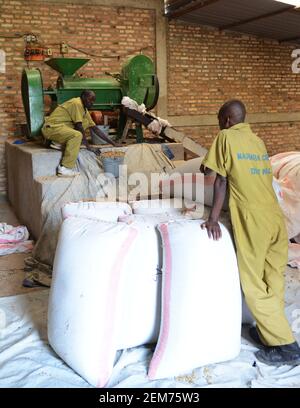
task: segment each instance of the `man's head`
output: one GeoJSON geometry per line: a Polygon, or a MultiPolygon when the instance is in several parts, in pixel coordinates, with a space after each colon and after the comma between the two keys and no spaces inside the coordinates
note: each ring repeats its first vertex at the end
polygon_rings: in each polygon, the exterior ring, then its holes
{"type": "Polygon", "coordinates": [[[236,124],[244,122],[246,114],[246,110],[245,106],[241,101],[237,100],[229,100],[221,107],[218,114],[219,126],[221,130],[223,129],[227,129],[235,125],[236,124]]]}
{"type": "Polygon", "coordinates": [[[96,96],[94,92],[90,90],[83,90],[81,94],[81,99],[85,108],[90,109],[91,109],[96,100],[96,96]]]}

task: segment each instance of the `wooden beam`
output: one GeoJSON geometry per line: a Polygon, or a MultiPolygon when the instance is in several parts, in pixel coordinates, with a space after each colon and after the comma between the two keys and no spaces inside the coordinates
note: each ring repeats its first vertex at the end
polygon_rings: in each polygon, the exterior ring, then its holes
{"type": "Polygon", "coordinates": [[[181,10],[175,11],[165,15],[171,19],[180,17],[184,15],[192,12],[210,5],[216,2],[221,1],[219,0],[209,0],[205,1],[203,0],[196,4],[192,5],[189,7],[184,8],[181,10]]]}
{"type": "MultiPolygon", "coordinates": [[[[218,120],[216,114],[203,114],[199,115],[169,115],[165,118],[175,127],[187,127],[218,126],[218,120]]],[[[281,113],[247,113],[246,121],[250,123],[265,123],[300,122],[299,112],[291,112],[285,113],[279,112],[281,113]]]]}
{"type": "Polygon", "coordinates": [[[283,8],[282,8],[279,10],[267,13],[254,17],[248,19],[242,20],[219,27],[219,30],[224,30],[229,29],[242,25],[252,22],[262,19],[268,18],[285,12],[290,11],[296,7],[294,6],[287,6],[283,8]]]}

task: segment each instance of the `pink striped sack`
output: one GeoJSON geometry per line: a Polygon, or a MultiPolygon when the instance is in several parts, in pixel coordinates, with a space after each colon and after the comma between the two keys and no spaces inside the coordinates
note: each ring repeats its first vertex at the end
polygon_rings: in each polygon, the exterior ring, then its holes
{"type": "Polygon", "coordinates": [[[48,315],[48,333],[49,343],[55,351],[66,363],[91,384],[98,387],[105,387],[110,377],[114,362],[116,350],[126,346],[126,336],[122,339],[117,339],[118,327],[118,321],[122,305],[118,303],[124,282],[123,276],[132,271],[133,246],[137,238],[137,231],[124,223],[112,223],[74,217],[70,217],[63,222],[60,233],[54,263],[52,284],[50,293],[48,315]]]}
{"type": "Polygon", "coordinates": [[[163,251],[162,313],[159,339],[150,364],[148,375],[150,379],[159,379],[187,373],[193,369],[204,365],[233,359],[239,354],[241,334],[241,295],[238,270],[234,248],[229,233],[222,224],[222,240],[214,241],[208,238],[206,230],[202,230],[200,226],[204,220],[180,220],[169,223],[159,224],[158,229],[161,236],[163,251]]]}
{"type": "Polygon", "coordinates": [[[30,252],[33,248],[33,240],[28,240],[29,236],[29,232],[25,226],[20,226],[14,227],[5,223],[0,223],[0,256],[6,255],[14,253],[26,252],[30,252]]]}
{"type": "Polygon", "coordinates": [[[157,341],[160,322],[160,305],[161,277],[159,248],[155,225],[146,220],[140,220],[132,216],[127,216],[126,222],[106,222],[88,218],[70,217],[63,222],[61,229],[55,257],[49,303],[48,335],[50,344],[59,356],[80,375],[94,386],[105,387],[109,382],[117,350],[157,341]]]}

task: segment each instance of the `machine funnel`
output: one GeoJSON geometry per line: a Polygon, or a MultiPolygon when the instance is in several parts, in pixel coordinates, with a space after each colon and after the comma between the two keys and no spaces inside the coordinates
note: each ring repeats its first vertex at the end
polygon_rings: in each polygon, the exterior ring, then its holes
{"type": "Polygon", "coordinates": [[[91,59],[81,58],[53,58],[49,59],[44,62],[53,69],[60,73],[64,76],[69,76],[73,75],[76,71],[89,61],[91,59]]]}

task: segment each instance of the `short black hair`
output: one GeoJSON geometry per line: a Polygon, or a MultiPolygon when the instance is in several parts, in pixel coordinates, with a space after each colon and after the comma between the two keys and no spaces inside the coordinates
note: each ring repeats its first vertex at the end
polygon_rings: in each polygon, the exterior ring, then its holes
{"type": "Polygon", "coordinates": [[[246,108],[242,101],[236,99],[232,99],[223,104],[219,111],[218,116],[219,117],[223,117],[230,116],[233,120],[236,123],[240,123],[245,121],[246,113],[246,108]]]}
{"type": "Polygon", "coordinates": [[[93,95],[95,96],[95,92],[91,90],[86,90],[88,89],[84,90],[81,92],[81,98],[85,98],[90,96],[93,95]]]}

